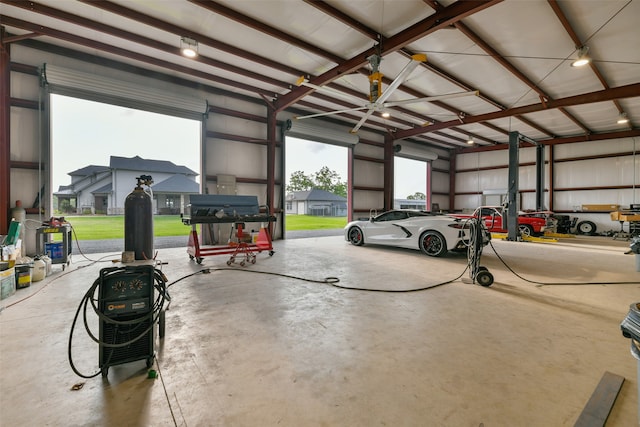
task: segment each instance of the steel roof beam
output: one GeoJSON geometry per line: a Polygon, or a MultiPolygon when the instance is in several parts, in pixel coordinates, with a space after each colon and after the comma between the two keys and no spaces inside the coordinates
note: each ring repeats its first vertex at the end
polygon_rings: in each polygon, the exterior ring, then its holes
{"type": "MultiPolygon", "coordinates": [[[[585,45],[582,42],[571,24],[556,0],[548,0],[549,4],[575,45],[576,49],[585,45]]],[[[610,87],[604,76],[593,61],[588,64],[605,89],[611,88],[610,87]]],[[[613,100],[613,102],[620,113],[625,112],[618,100],[613,100]]],[[[630,120],[627,126],[632,127],[633,126],[630,120]]]]}
{"type": "MultiPolygon", "coordinates": [[[[552,99],[541,88],[517,68],[507,60],[494,48],[462,22],[457,22],[453,24],[455,28],[459,30],[475,43],[504,68],[517,78],[533,90],[540,96],[546,99],[552,99]]],[[[586,132],[592,131],[567,111],[563,109],[558,109],[567,117],[586,132]]],[[[422,0],[436,10],[443,8],[434,0],[422,0]]],[[[536,126],[537,129],[548,135],[553,135],[553,133],[536,126]]],[[[527,123],[531,126],[533,124],[527,123]]]]}
{"type": "MultiPolygon", "coordinates": [[[[547,110],[556,109],[592,103],[608,101],[615,99],[627,98],[640,96],[640,83],[636,83],[623,86],[563,98],[555,100],[549,100],[544,104],[538,103],[520,107],[515,107],[502,111],[489,113],[473,116],[466,116],[463,123],[476,123],[487,120],[491,120],[547,110]]],[[[458,120],[443,122],[419,129],[410,129],[396,132],[396,138],[401,139],[413,136],[417,134],[430,132],[450,127],[459,124],[458,120]]]]}
{"type": "MultiPolygon", "coordinates": [[[[335,19],[356,30],[370,39],[375,40],[384,45],[388,42],[386,37],[332,6],[323,0],[304,0],[305,2],[322,11],[335,19]]],[[[461,88],[468,91],[475,90],[472,86],[467,83],[463,82],[458,78],[453,76],[445,71],[428,62],[423,62],[418,65],[430,71],[461,88]]],[[[494,100],[481,93],[477,97],[500,109],[507,108],[494,100]]],[[[459,114],[459,110],[441,101],[437,101],[432,103],[457,115],[459,114]]],[[[406,48],[402,48],[399,52],[409,59],[416,53],[406,48]]],[[[417,97],[422,97],[426,96],[403,86],[403,90],[417,97]]],[[[493,143],[493,142],[485,138],[479,136],[475,139],[481,139],[493,143]]],[[[439,120],[428,119],[436,124],[439,120]]],[[[503,133],[508,134],[506,130],[503,133]]],[[[548,135],[552,135],[549,131],[548,135]]]]}
{"type": "Polygon", "coordinates": [[[130,51],[68,33],[15,18],[4,15],[0,15],[0,20],[6,25],[40,33],[44,35],[63,40],[79,45],[106,52],[138,61],[154,65],[195,77],[201,78],[254,93],[263,94],[267,96],[272,96],[273,92],[264,89],[234,81],[190,68],[165,61],[153,57],[130,51]]]}
{"type": "MultiPolygon", "coordinates": [[[[471,2],[463,2],[459,1],[417,23],[388,39],[379,53],[383,56],[396,51],[414,41],[449,25],[457,21],[489,7],[503,0],[478,0],[471,2]]],[[[360,68],[367,64],[367,57],[378,52],[374,46],[373,47],[350,59],[342,62],[335,67],[311,80],[314,85],[322,85],[330,82],[344,75],[360,68]]],[[[309,93],[313,89],[303,86],[293,90],[276,101],[277,108],[281,110],[293,104],[309,93]]]]}

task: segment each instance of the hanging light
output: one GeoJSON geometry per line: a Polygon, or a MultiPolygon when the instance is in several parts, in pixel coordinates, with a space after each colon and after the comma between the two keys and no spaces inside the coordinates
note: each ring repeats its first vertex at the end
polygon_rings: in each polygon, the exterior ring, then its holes
{"type": "Polygon", "coordinates": [[[629,122],[629,119],[626,113],[625,112],[621,112],[618,117],[617,122],[617,124],[625,124],[629,122]]]}
{"type": "Polygon", "coordinates": [[[581,67],[591,62],[591,58],[588,55],[588,50],[589,50],[588,46],[582,46],[577,50],[578,58],[571,63],[572,68],[573,67],[581,67]]]}
{"type": "Polygon", "coordinates": [[[181,53],[185,56],[189,58],[195,58],[198,54],[198,43],[196,40],[189,37],[182,37],[180,44],[181,53]]]}
{"type": "Polygon", "coordinates": [[[467,139],[466,143],[470,145],[474,144],[474,141],[472,137],[470,136],[468,136],[467,139]]]}
{"type": "Polygon", "coordinates": [[[388,118],[390,117],[390,113],[387,111],[383,111],[381,114],[382,117],[384,118],[388,118]]]}

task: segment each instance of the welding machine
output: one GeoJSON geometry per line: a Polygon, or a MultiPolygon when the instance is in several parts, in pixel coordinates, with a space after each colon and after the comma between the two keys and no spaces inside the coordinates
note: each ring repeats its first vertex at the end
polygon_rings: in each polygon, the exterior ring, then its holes
{"type": "Polygon", "coordinates": [[[164,330],[163,303],[169,297],[165,287],[166,280],[163,274],[152,265],[142,265],[102,268],[97,282],[99,299],[97,305],[99,320],[99,365],[103,377],[107,376],[110,366],[141,360],[145,360],[148,368],[152,365],[154,358],[155,326],[158,322],[162,333],[164,330]],[[158,298],[155,297],[155,290],[158,290],[158,298]]]}

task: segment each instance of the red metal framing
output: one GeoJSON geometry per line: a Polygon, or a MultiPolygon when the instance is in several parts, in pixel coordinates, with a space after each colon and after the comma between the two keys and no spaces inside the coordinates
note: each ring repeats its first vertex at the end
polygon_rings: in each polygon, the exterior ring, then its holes
{"type": "Polygon", "coordinates": [[[10,45],[3,41],[6,34],[4,27],[0,27],[0,234],[7,234],[9,221],[9,204],[11,184],[10,163],[10,45]]]}

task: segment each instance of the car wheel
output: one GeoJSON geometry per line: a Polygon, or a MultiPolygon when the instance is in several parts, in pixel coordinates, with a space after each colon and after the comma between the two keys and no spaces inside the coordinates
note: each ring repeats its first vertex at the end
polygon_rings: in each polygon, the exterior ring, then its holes
{"type": "Polygon", "coordinates": [[[438,257],[444,255],[447,251],[447,247],[445,238],[437,231],[427,231],[421,235],[419,240],[420,250],[425,254],[429,256],[438,257]]]}
{"type": "Polygon", "coordinates": [[[529,237],[529,236],[533,236],[534,232],[534,230],[532,226],[528,224],[519,224],[518,227],[519,231],[521,235],[529,237]]]}
{"type": "Polygon", "coordinates": [[[356,246],[360,246],[364,244],[364,237],[362,231],[359,227],[353,227],[349,229],[349,233],[348,235],[350,243],[356,246]]]}
{"type": "Polygon", "coordinates": [[[576,227],[578,234],[589,235],[594,235],[596,231],[596,224],[590,221],[582,221],[578,223],[576,227]]]}

